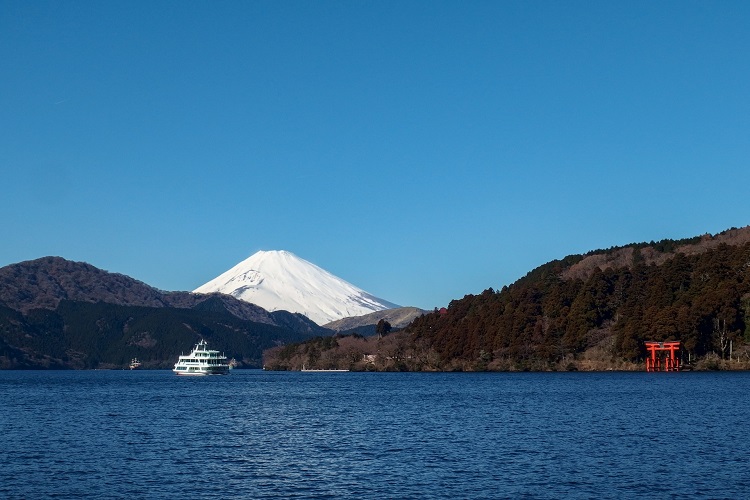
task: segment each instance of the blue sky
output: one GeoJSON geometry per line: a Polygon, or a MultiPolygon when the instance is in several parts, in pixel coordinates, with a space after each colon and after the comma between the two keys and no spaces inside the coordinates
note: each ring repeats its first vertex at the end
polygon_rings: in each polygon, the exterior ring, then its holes
{"type": "Polygon", "coordinates": [[[5,0],[0,5],[0,162],[2,173],[0,266],[53,254],[128,275],[164,290],[193,290],[258,250],[287,250],[386,300],[426,308],[447,305],[450,300],[512,283],[537,266],[566,255],[635,242],[695,236],[750,224],[750,91],[750,2],[368,1],[79,1],[57,2],[5,0]]]}

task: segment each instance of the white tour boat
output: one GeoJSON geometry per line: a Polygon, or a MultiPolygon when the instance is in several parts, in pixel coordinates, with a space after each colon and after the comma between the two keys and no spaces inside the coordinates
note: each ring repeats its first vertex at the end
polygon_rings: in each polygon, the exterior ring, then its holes
{"type": "Polygon", "coordinates": [[[229,374],[229,364],[225,355],[216,350],[208,350],[206,341],[202,339],[188,355],[180,355],[176,364],[173,370],[177,375],[206,375],[229,374]]]}

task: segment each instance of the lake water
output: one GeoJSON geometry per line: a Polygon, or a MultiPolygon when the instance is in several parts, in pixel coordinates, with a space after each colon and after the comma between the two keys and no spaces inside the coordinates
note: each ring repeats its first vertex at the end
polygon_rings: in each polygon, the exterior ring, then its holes
{"type": "Polygon", "coordinates": [[[0,498],[483,498],[749,498],[750,490],[750,373],[283,373],[237,370],[225,377],[183,378],[166,371],[0,371],[0,498]]]}

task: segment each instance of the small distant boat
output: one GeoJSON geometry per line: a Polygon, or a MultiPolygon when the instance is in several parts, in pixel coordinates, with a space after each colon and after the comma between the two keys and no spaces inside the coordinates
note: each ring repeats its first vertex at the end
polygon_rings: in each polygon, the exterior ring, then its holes
{"type": "Polygon", "coordinates": [[[208,350],[206,341],[202,339],[199,343],[195,345],[192,351],[187,355],[180,355],[177,362],[174,367],[173,371],[179,375],[221,375],[228,374],[230,366],[225,355],[216,350],[208,350]]]}
{"type": "Polygon", "coordinates": [[[137,358],[133,358],[130,363],[129,366],[130,370],[133,370],[139,368],[142,364],[137,358]]]}
{"type": "Polygon", "coordinates": [[[239,366],[239,362],[234,358],[233,358],[228,362],[229,368],[230,370],[234,369],[239,366]]]}

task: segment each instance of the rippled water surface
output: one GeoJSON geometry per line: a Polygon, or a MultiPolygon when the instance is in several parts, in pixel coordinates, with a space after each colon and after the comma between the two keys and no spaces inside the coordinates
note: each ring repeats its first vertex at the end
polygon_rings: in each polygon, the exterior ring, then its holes
{"type": "Polygon", "coordinates": [[[511,374],[327,373],[273,373],[238,370],[225,377],[183,378],[166,371],[0,372],[0,428],[4,442],[0,449],[0,498],[230,498],[712,498],[748,498],[750,494],[750,373],[515,373],[511,374]]]}

